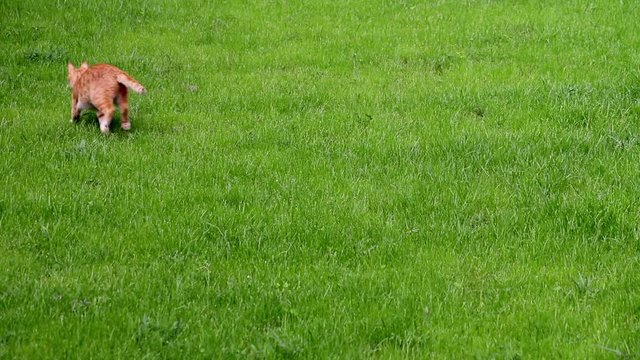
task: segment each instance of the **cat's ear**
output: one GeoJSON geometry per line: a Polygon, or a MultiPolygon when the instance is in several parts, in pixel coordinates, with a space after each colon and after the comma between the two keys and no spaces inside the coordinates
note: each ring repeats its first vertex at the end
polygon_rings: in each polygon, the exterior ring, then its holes
{"type": "Polygon", "coordinates": [[[86,70],[90,67],[89,66],[87,62],[83,62],[81,65],[80,69],[82,70],[86,70]]]}
{"type": "Polygon", "coordinates": [[[68,65],[68,72],[71,73],[75,70],[75,68],[73,64],[69,62],[68,65]]]}

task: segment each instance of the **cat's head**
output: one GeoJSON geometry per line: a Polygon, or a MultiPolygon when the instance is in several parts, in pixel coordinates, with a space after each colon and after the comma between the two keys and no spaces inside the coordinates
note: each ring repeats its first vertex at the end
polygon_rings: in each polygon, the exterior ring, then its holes
{"type": "Polygon", "coordinates": [[[85,62],[83,62],[81,66],[79,68],[75,68],[73,64],[72,63],[68,63],[68,78],[69,84],[72,88],[73,87],[82,74],[89,68],[89,65],[85,62]]]}

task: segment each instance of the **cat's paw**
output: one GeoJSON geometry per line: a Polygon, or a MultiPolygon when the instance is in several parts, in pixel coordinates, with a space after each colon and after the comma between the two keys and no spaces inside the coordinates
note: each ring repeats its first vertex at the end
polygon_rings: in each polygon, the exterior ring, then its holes
{"type": "Polygon", "coordinates": [[[131,123],[129,122],[123,122],[121,125],[121,127],[122,129],[127,131],[131,129],[131,123]]]}
{"type": "Polygon", "coordinates": [[[99,120],[100,130],[103,134],[107,135],[110,133],[109,128],[110,123],[110,119],[105,118],[107,117],[101,116],[103,117],[99,117],[99,120]]]}

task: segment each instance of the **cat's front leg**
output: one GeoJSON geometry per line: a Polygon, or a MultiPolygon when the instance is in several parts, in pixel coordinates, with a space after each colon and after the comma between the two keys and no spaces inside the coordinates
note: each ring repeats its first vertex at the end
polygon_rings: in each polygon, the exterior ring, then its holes
{"type": "Polygon", "coordinates": [[[71,111],[72,115],[71,122],[74,123],[78,121],[80,117],[80,110],[77,105],[78,105],[78,101],[76,97],[72,96],[71,107],[71,111]]]}

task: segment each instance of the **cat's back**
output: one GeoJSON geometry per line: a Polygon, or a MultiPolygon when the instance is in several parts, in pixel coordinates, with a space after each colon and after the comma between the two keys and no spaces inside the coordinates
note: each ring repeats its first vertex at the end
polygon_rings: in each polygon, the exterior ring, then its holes
{"type": "Polygon", "coordinates": [[[111,96],[117,92],[118,88],[117,76],[122,74],[122,70],[112,65],[106,64],[96,64],[88,68],[82,75],[73,90],[83,98],[92,98],[97,95],[104,94],[111,96]]]}
{"type": "Polygon", "coordinates": [[[90,67],[85,73],[82,77],[99,78],[114,78],[123,73],[121,69],[109,64],[95,64],[90,67]]]}

